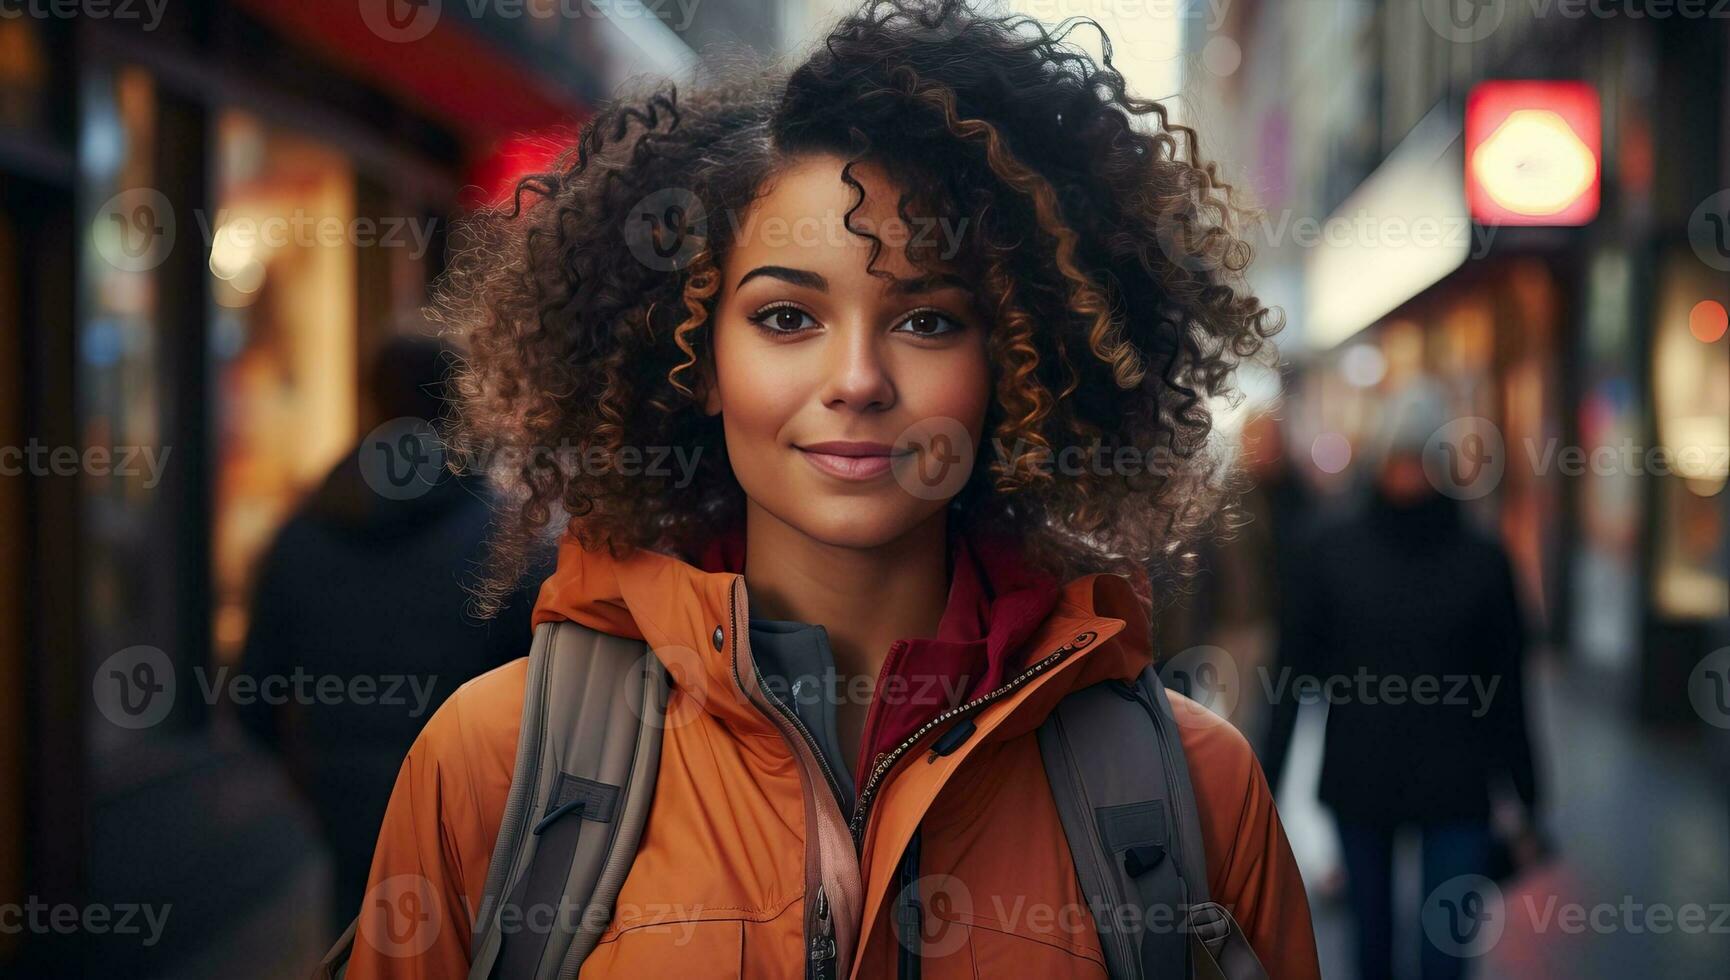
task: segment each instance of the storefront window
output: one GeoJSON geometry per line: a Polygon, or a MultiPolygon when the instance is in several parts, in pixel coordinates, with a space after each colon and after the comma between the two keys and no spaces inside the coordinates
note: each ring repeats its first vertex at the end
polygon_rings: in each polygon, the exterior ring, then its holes
{"type": "MultiPolygon", "coordinates": [[[[1638,646],[1640,602],[1637,583],[1643,480],[1629,469],[1611,468],[1578,482],[1580,534],[1574,561],[1572,636],[1584,658],[1612,669],[1631,667],[1638,646]]],[[[1618,251],[1594,258],[1588,283],[1578,426],[1583,451],[1593,459],[1639,443],[1644,419],[1632,365],[1635,359],[1631,265],[1626,254],[1618,251]]]]}
{"type": "MultiPolygon", "coordinates": [[[[154,82],[146,72],[132,67],[94,68],[85,74],[81,87],[82,117],[78,154],[81,233],[78,308],[78,391],[82,446],[132,447],[159,460],[172,451],[163,435],[157,361],[161,338],[157,314],[157,268],[172,237],[160,234],[169,215],[154,184],[152,154],[157,106],[154,82]]],[[[151,567],[153,524],[162,519],[163,501],[148,478],[85,474],[82,478],[84,564],[88,574],[83,613],[94,661],[141,642],[164,642],[151,630],[151,611],[157,598],[152,577],[139,571],[151,567]]],[[[93,716],[92,733],[98,750],[125,732],[93,716]]]]}
{"type": "Polygon", "coordinates": [[[213,568],[215,661],[234,663],[244,639],[254,571],[268,544],[307,492],[320,481],[357,436],[357,325],[354,172],[345,155],[323,143],[274,128],[252,114],[232,110],[219,115],[215,129],[216,168],[211,226],[212,348],[215,408],[213,568]]]}
{"type": "Polygon", "coordinates": [[[1645,453],[1644,466],[1652,471],[1658,501],[1653,589],[1656,608],[1667,615],[1688,619],[1724,617],[1730,609],[1730,588],[1726,580],[1724,508],[1718,497],[1725,490],[1730,437],[1730,344],[1720,332],[1715,336],[1697,329],[1700,304],[1730,305],[1730,291],[1722,275],[1700,264],[1691,252],[1669,255],[1660,275],[1652,368],[1658,442],[1664,454],[1645,453]]]}

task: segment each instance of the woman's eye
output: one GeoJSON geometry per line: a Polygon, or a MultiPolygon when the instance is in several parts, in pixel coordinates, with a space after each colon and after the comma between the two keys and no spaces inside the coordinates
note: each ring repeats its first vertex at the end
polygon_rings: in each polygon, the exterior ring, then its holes
{"type": "Polygon", "coordinates": [[[751,320],[768,330],[777,333],[796,333],[815,323],[814,319],[802,310],[789,306],[768,308],[752,316],[751,320]]]}
{"type": "Polygon", "coordinates": [[[946,335],[963,329],[962,325],[952,317],[932,310],[922,310],[911,314],[894,329],[926,337],[946,335]]]}

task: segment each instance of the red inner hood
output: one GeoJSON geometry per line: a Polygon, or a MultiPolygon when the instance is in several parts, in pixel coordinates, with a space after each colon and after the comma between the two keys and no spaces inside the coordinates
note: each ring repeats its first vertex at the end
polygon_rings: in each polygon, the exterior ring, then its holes
{"type": "MultiPolygon", "coordinates": [[[[861,744],[857,771],[862,779],[876,755],[887,752],[936,714],[1001,686],[1021,665],[1024,644],[1048,617],[1060,594],[1059,581],[1029,565],[1014,542],[1001,536],[956,534],[951,537],[949,595],[935,637],[909,637],[893,644],[877,678],[861,744]]],[[[742,527],[735,527],[712,540],[693,564],[705,571],[743,574],[745,563],[745,535],[742,527]]]]}

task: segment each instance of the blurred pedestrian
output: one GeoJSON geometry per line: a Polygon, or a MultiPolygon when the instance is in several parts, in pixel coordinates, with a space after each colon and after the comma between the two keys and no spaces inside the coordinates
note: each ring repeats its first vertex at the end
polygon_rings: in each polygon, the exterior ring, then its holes
{"type": "MultiPolygon", "coordinates": [[[[1229,657],[1234,677],[1259,677],[1272,658],[1282,592],[1305,525],[1311,520],[1317,505],[1304,479],[1287,455],[1282,423],[1272,407],[1252,414],[1242,426],[1240,466],[1248,484],[1236,502],[1231,533],[1201,541],[1194,594],[1171,604],[1156,626],[1163,648],[1177,653],[1203,645],[1210,648],[1208,657],[1191,658],[1192,665],[1212,663],[1211,656],[1229,657]]],[[[1214,696],[1189,669],[1167,669],[1168,684],[1205,703],[1244,732],[1256,732],[1266,727],[1266,703],[1256,697],[1214,696]]]]}
{"type": "MultiPolygon", "coordinates": [[[[345,455],[278,535],[260,567],[240,671],[274,694],[237,706],[242,725],[280,755],[309,801],[334,859],[334,886],[330,922],[339,933],[358,911],[380,825],[402,758],[431,713],[465,680],[528,653],[533,590],[523,588],[492,621],[470,616],[466,577],[481,563],[491,511],[483,479],[441,470],[414,491],[379,493],[378,476],[358,449],[345,455]]],[[[402,337],[389,341],[377,356],[367,379],[375,415],[367,429],[392,420],[437,420],[445,414],[454,349],[432,338],[402,337]]]]}
{"type": "MultiPolygon", "coordinates": [[[[1263,760],[1271,783],[1278,785],[1300,703],[1326,703],[1328,710],[1319,797],[1337,819],[1356,937],[1360,980],[1380,980],[1394,976],[1396,906],[1392,871],[1396,841],[1406,831],[1420,837],[1424,894],[1459,876],[1492,874],[1498,844],[1492,830],[1492,790],[1506,781],[1525,816],[1516,849],[1531,854],[1538,792],[1524,693],[1525,625],[1509,558],[1498,542],[1466,521],[1459,500],[1439,492],[1424,469],[1424,447],[1448,419],[1445,399],[1435,383],[1419,380],[1396,394],[1385,417],[1367,502],[1353,514],[1318,522],[1300,548],[1285,586],[1276,669],[1266,681],[1275,702],[1263,760]]],[[[1422,941],[1421,976],[1427,980],[1462,976],[1465,961],[1423,932],[1415,914],[1406,918],[1422,941]]]]}

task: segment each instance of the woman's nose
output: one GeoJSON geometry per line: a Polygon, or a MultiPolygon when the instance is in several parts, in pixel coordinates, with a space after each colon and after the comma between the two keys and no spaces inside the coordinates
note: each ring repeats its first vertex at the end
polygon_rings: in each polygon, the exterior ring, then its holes
{"type": "Polygon", "coordinates": [[[894,404],[896,395],[891,369],[880,339],[870,330],[859,328],[839,331],[832,342],[826,362],[826,376],[823,387],[823,403],[830,408],[850,408],[857,411],[876,411],[886,409],[894,404]]]}

